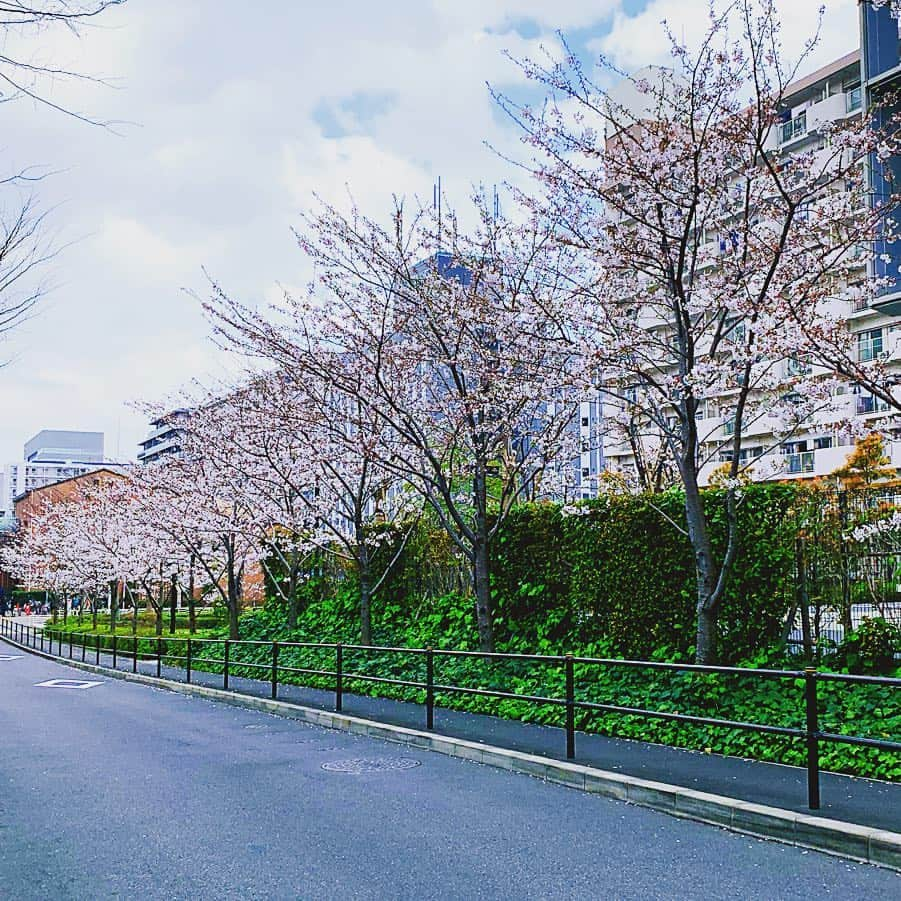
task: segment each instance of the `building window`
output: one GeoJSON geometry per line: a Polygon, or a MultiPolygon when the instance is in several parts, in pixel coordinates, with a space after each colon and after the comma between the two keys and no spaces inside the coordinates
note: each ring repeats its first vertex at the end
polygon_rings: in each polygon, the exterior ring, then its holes
{"type": "Polygon", "coordinates": [[[788,473],[792,474],[809,473],[814,471],[814,451],[805,451],[807,452],[795,453],[787,455],[788,463],[788,473]]]}
{"type": "Polygon", "coordinates": [[[795,358],[787,358],[785,362],[785,372],[787,377],[797,377],[809,374],[811,371],[811,367],[809,363],[801,359],[795,358]]]}
{"type": "Polygon", "coordinates": [[[813,443],[815,450],[820,449],[827,449],[832,447],[834,442],[832,436],[826,437],[815,438],[813,443]]]}
{"type": "Polygon", "coordinates": [[[880,328],[863,331],[857,335],[858,360],[861,362],[867,362],[881,358],[883,353],[883,330],[880,328]]]}
{"type": "Polygon", "coordinates": [[[860,109],[862,102],[862,90],[860,84],[847,92],[846,97],[846,111],[849,113],[860,109]]]}
{"type": "Polygon", "coordinates": [[[888,404],[883,400],[869,393],[859,393],[856,399],[856,414],[863,415],[878,412],[884,412],[888,410],[888,404]]]}
{"type": "Polygon", "coordinates": [[[780,143],[786,143],[804,135],[807,131],[806,111],[803,111],[796,117],[782,124],[780,131],[780,143]]]}

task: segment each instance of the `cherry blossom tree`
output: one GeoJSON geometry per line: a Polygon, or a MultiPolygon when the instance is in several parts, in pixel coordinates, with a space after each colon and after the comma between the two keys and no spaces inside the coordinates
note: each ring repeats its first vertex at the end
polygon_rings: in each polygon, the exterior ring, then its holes
{"type": "Polygon", "coordinates": [[[347,215],[326,204],[305,218],[298,242],[316,266],[317,278],[306,297],[287,297],[281,307],[260,314],[216,290],[208,308],[232,346],[321,387],[320,395],[339,398],[329,442],[357,453],[362,440],[368,456],[404,490],[412,489],[429,505],[472,568],[480,647],[492,650],[493,632],[489,565],[490,546],[512,505],[555,467],[572,436],[571,426],[581,389],[578,348],[563,331],[569,249],[552,243],[553,227],[535,220],[522,225],[496,217],[477,199],[478,226],[462,233],[452,215],[440,223],[425,209],[408,218],[400,203],[388,230],[356,209],[347,215]]]}
{"type": "Polygon", "coordinates": [[[88,507],[78,499],[71,499],[58,503],[48,504],[17,531],[15,538],[2,552],[4,566],[13,577],[27,584],[42,587],[68,606],[68,598],[76,594],[90,598],[95,615],[99,596],[105,593],[113,572],[110,562],[94,540],[96,521],[88,507]]]}
{"type": "Polygon", "coordinates": [[[534,172],[540,187],[526,202],[536,214],[556,222],[559,243],[578,250],[585,262],[570,333],[581,334],[592,351],[599,384],[608,399],[609,419],[667,450],[685,494],[686,534],[693,550],[697,577],[697,661],[715,660],[718,611],[741,543],[736,522],[746,437],[753,427],[774,435],[776,443],[829,407],[832,387],[821,369],[806,365],[820,334],[837,331],[848,302],[865,296],[866,287],[855,285],[877,229],[892,230],[887,215],[897,202],[890,185],[886,204],[870,205],[865,163],[871,154],[885,160],[898,149],[893,134],[877,132],[868,116],[818,125],[821,143],[804,152],[782,150],[776,137],[788,88],[816,42],[814,37],[793,65],[780,48],[778,15],[771,0],[711,3],[709,28],[697,48],[691,49],[669,34],[673,65],[628,78],[602,57],[600,70],[620,83],[612,92],[595,83],[576,56],[563,45],[563,57],[519,63],[527,75],[550,94],[540,110],[497,98],[523,128],[525,141],[535,152],[534,172]],[[718,500],[701,496],[701,469],[720,458],[730,462],[721,498],[728,539],[722,552],[714,551],[710,525],[718,500]]]}
{"type": "MultiPolygon", "coordinates": [[[[207,442],[206,453],[238,472],[248,496],[248,504],[254,509],[257,540],[279,564],[278,570],[269,571],[270,581],[286,606],[289,626],[297,625],[297,590],[315,551],[333,556],[353,570],[359,588],[361,642],[372,643],[371,604],[408,537],[416,518],[402,492],[392,491],[396,479],[381,466],[372,451],[376,424],[367,420],[361,405],[311,373],[298,375],[283,369],[250,379],[246,385],[225,394],[218,409],[218,430],[207,442]],[[378,567],[375,542],[397,538],[397,551],[378,567]],[[377,522],[381,536],[375,536],[372,526],[377,522]]],[[[261,563],[269,570],[265,555],[261,563]]]]}
{"type": "Polygon", "coordinates": [[[181,552],[181,571],[193,562],[219,595],[227,611],[231,638],[238,639],[244,576],[249,565],[259,559],[260,551],[254,528],[257,512],[244,486],[241,472],[215,453],[216,441],[228,419],[220,397],[209,396],[192,405],[190,415],[180,424],[182,449],[179,455],[136,469],[133,475],[143,507],[142,518],[155,524],[181,552]]]}

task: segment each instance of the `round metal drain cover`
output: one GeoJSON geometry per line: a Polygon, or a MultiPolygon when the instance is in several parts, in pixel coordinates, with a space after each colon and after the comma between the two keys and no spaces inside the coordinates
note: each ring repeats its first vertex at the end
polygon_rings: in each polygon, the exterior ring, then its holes
{"type": "Polygon", "coordinates": [[[396,770],[405,770],[414,768],[421,765],[421,761],[412,758],[396,757],[382,757],[378,758],[360,758],[332,761],[322,764],[322,769],[332,772],[337,772],[351,774],[358,774],[396,770]]]}

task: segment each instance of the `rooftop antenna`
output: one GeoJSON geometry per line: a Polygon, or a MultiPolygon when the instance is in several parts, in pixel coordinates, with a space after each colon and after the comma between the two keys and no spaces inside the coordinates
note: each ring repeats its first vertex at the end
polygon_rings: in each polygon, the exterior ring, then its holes
{"type": "Polygon", "coordinates": [[[437,213],[438,239],[438,252],[441,252],[442,234],[442,208],[441,185],[441,176],[439,175],[436,183],[433,187],[433,207],[437,213]]]}

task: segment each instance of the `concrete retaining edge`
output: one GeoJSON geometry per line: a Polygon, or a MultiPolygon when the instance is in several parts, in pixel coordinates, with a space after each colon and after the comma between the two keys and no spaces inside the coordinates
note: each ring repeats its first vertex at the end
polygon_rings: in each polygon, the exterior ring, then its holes
{"type": "Polygon", "coordinates": [[[28,653],[84,671],[297,720],[327,728],[361,734],[544,779],[543,780],[663,812],[670,815],[714,825],[759,838],[774,840],[901,872],[901,833],[873,828],[753,803],[540,756],[309,707],[145,675],[113,670],[80,661],[57,657],[1,636],[1,640],[28,653]]]}

